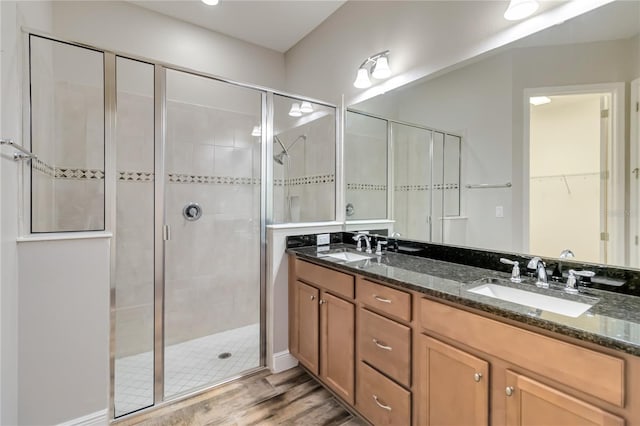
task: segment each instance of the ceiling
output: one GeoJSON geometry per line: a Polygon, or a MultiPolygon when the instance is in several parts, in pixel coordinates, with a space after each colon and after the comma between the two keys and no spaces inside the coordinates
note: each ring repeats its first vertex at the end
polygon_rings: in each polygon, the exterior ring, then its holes
{"type": "Polygon", "coordinates": [[[207,6],[199,0],[130,0],[129,2],[141,7],[148,9],[248,42],[284,53],[297,43],[340,7],[346,1],[320,0],[273,1],[269,0],[221,0],[217,6],[207,6]]]}

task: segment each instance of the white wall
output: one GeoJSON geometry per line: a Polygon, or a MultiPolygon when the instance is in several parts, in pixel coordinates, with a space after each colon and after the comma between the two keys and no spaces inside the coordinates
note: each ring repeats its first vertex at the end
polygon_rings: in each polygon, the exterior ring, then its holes
{"type": "MultiPolygon", "coordinates": [[[[21,164],[12,161],[13,150],[3,147],[0,159],[0,202],[1,208],[0,237],[1,241],[0,252],[0,363],[0,423],[13,425],[19,423],[18,404],[18,386],[20,375],[18,368],[18,289],[20,285],[18,273],[18,254],[16,240],[18,233],[18,204],[17,179],[21,164]]],[[[18,142],[22,142],[21,106],[22,102],[22,52],[18,41],[20,36],[19,29],[22,25],[39,27],[48,30],[51,25],[51,17],[50,5],[36,2],[17,3],[3,0],[0,5],[2,15],[1,28],[1,95],[0,100],[2,107],[1,125],[3,138],[11,138],[18,142]]]]}
{"type": "Polygon", "coordinates": [[[42,424],[56,424],[106,409],[109,386],[109,238],[96,239],[37,242],[21,242],[18,249],[20,278],[19,299],[19,335],[18,340],[20,377],[18,389],[19,424],[29,425],[42,424]]]}
{"type": "Polygon", "coordinates": [[[128,3],[115,1],[56,1],[53,8],[54,24],[53,30],[55,35],[77,41],[183,67],[241,82],[251,83],[278,89],[284,88],[284,55],[278,52],[207,30],[128,3]]]}

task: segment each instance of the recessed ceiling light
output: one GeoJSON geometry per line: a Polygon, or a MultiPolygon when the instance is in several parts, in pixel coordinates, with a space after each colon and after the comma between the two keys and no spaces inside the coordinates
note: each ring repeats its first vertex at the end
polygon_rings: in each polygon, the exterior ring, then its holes
{"type": "Polygon", "coordinates": [[[529,97],[531,98],[529,100],[531,105],[537,106],[546,104],[551,103],[551,99],[549,97],[545,96],[537,96],[533,97],[529,97]]]}
{"type": "Polygon", "coordinates": [[[205,4],[211,6],[217,5],[219,2],[219,0],[200,0],[205,4]]]}

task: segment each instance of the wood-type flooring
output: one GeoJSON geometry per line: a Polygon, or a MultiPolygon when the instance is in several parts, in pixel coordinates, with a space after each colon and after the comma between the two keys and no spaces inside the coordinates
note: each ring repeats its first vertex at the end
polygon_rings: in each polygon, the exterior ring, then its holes
{"type": "Polygon", "coordinates": [[[226,426],[265,425],[336,426],[366,426],[365,422],[349,413],[330,393],[301,368],[297,367],[278,374],[271,374],[266,371],[223,385],[200,395],[118,421],[113,426],[197,426],[222,425],[226,426]]]}

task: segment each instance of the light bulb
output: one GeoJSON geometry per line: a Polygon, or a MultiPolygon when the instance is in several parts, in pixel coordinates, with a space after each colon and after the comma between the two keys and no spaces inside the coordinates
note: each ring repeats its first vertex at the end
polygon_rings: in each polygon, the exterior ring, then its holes
{"type": "Polygon", "coordinates": [[[520,20],[525,18],[531,15],[538,9],[539,5],[536,0],[511,0],[510,4],[504,14],[504,18],[511,21],[520,20]]]}
{"type": "Polygon", "coordinates": [[[545,96],[537,96],[533,97],[530,97],[529,101],[531,105],[537,106],[546,104],[551,103],[551,99],[549,97],[545,96]]]}
{"type": "Polygon", "coordinates": [[[377,59],[374,67],[372,72],[372,76],[377,79],[386,79],[391,75],[391,71],[389,67],[388,60],[387,56],[382,56],[377,59]]]}
{"type": "Polygon", "coordinates": [[[219,2],[219,0],[202,0],[203,3],[207,5],[212,6],[217,5],[219,2]]]}
{"type": "Polygon", "coordinates": [[[307,101],[303,101],[300,106],[300,111],[303,113],[309,113],[313,112],[313,107],[311,103],[307,101]]]}
{"type": "Polygon", "coordinates": [[[257,137],[261,136],[262,132],[261,131],[261,126],[254,126],[252,131],[251,135],[257,137]]]}
{"type": "Polygon", "coordinates": [[[356,81],[355,79],[354,86],[357,88],[367,88],[371,86],[371,82],[369,78],[368,72],[366,68],[359,68],[357,74],[356,81]]]}
{"type": "Polygon", "coordinates": [[[289,112],[289,116],[296,117],[300,117],[302,114],[299,103],[293,103],[289,112]]]}

